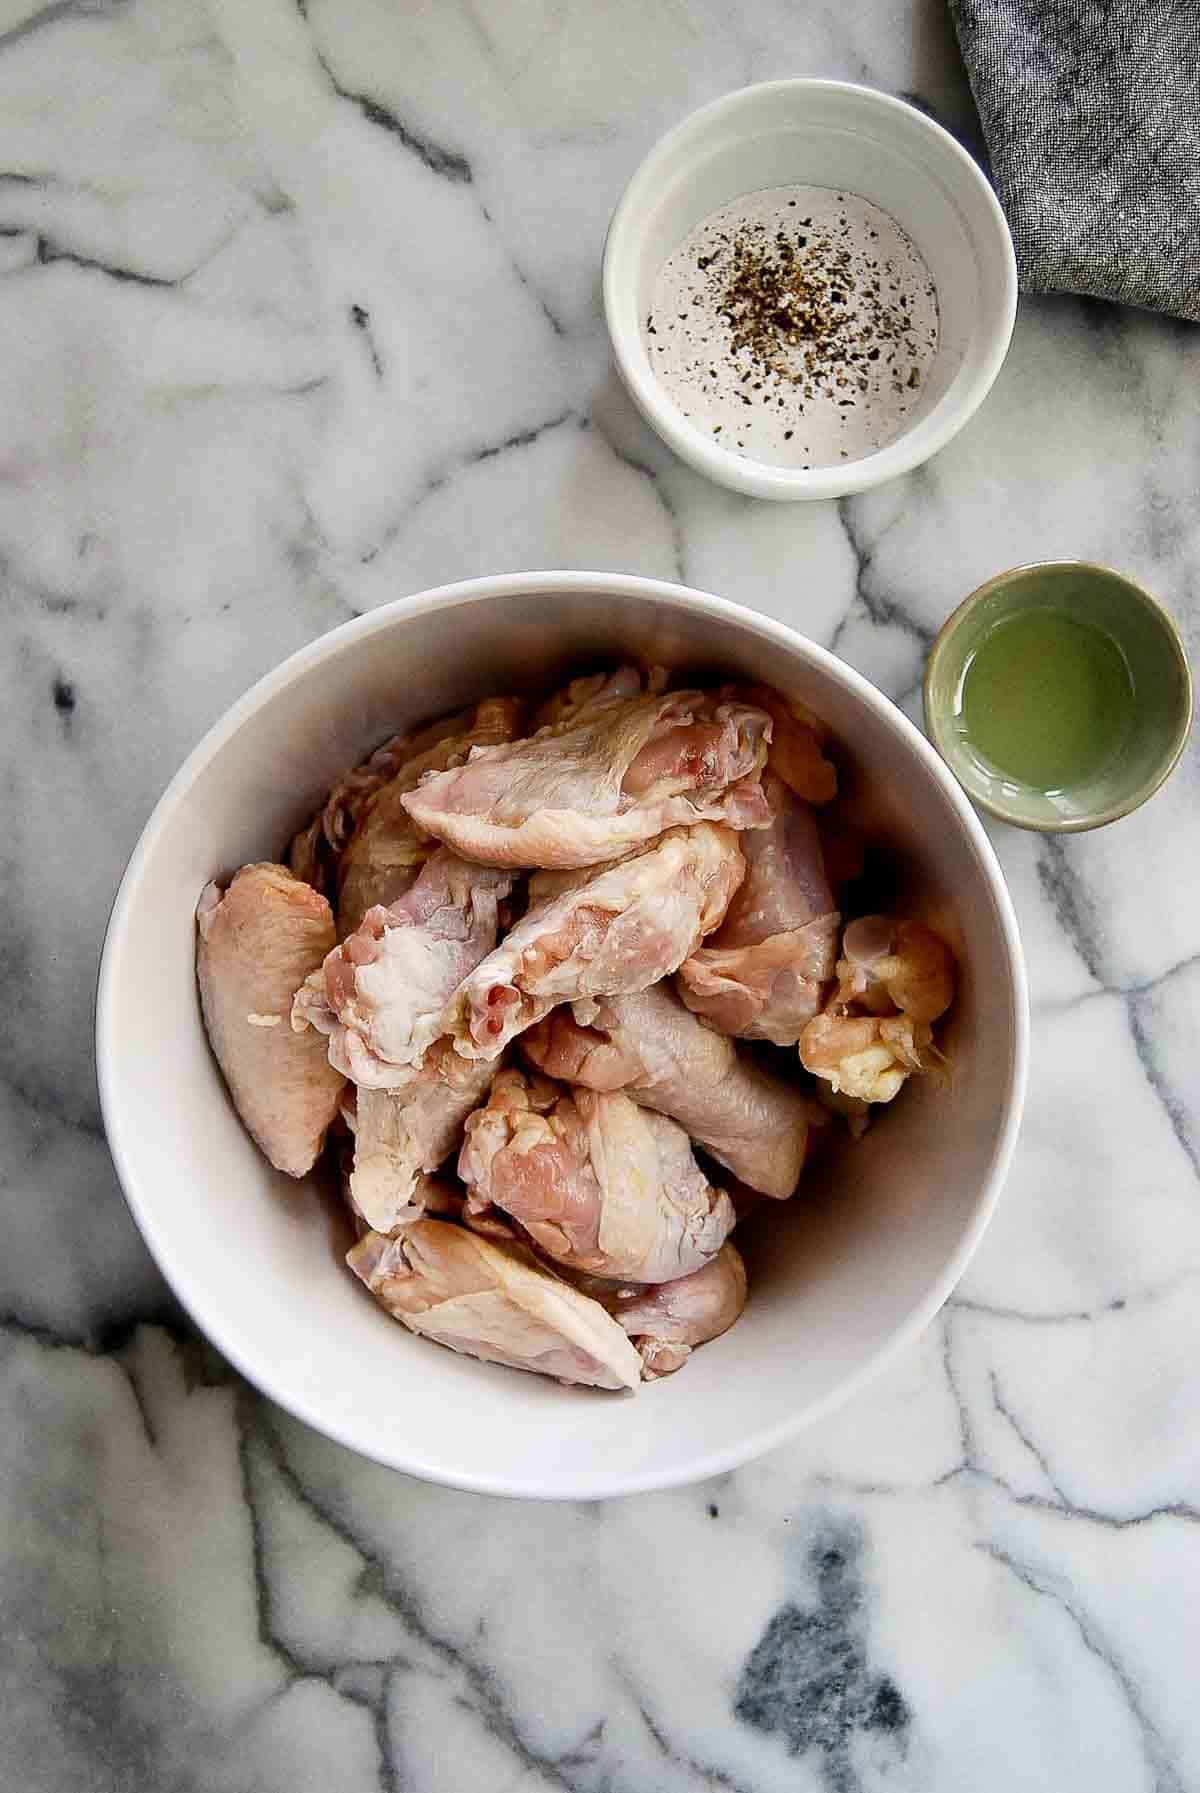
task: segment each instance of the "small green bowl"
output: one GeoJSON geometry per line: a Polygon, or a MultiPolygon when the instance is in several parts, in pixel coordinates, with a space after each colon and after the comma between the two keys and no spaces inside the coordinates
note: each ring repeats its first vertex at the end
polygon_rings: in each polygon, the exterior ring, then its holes
{"type": "MultiPolygon", "coordinates": [[[[1188,736],[1192,714],[1192,682],[1182,640],[1173,619],[1157,601],[1133,581],[1106,567],[1078,561],[1051,561],[1014,568],[994,577],[969,596],[944,623],[928,657],[923,690],[926,730],[937,749],[975,804],[1002,820],[1023,828],[1048,832],[1082,831],[1102,826],[1131,813],[1157,790],[1177,764],[1188,736]],[[1035,610],[1052,612],[1102,632],[1117,649],[1127,677],[1125,726],[1111,753],[1078,781],[1062,780],[1052,789],[1004,770],[972,741],[964,714],[963,692],[973,659],[998,625],[1035,610]]],[[[1022,689],[1028,705],[1034,684],[1051,693],[1054,687],[1041,665],[1026,686],[1015,676],[1010,687],[1018,706],[1022,689]]]]}

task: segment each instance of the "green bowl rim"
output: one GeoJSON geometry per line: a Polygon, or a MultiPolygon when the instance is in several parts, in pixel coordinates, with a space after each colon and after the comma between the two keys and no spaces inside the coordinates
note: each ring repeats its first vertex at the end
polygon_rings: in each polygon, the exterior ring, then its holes
{"type": "Polygon", "coordinates": [[[922,702],[926,729],[938,752],[974,805],[1001,821],[1035,833],[1079,833],[1105,826],[1132,813],[1158,791],[1180,760],[1192,727],[1194,702],[1192,674],[1179,625],[1165,606],[1134,578],[1102,563],[1060,557],[1020,564],[993,575],[961,601],[942,624],[929,651],[922,683],[922,702]],[[1134,594],[1158,622],[1174,652],[1182,676],[1184,696],[1182,715],[1170,748],[1159,768],[1126,799],[1093,814],[1061,821],[1031,820],[976,793],[958,774],[955,755],[948,747],[931,695],[933,677],[938,660],[968,614],[997,588],[1018,577],[1057,568],[1113,577],[1134,594]]]}

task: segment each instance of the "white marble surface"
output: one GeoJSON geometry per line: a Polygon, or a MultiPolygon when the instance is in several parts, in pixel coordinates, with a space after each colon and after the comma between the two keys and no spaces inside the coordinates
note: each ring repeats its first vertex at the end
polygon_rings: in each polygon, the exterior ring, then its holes
{"type": "Polygon", "coordinates": [[[924,647],[952,603],[996,568],[1044,554],[1088,555],[1139,574],[1200,632],[1200,332],[1067,299],[1023,303],[1010,362],[980,416],[936,463],[893,487],[846,504],[774,509],[712,490],[657,447],[613,384],[598,306],[597,265],[607,215],[624,180],[658,132],[695,104],[744,81],[789,73],[835,73],[916,95],[970,142],[974,116],[938,0],[788,5],[781,0],[509,0],[124,0],[0,0],[0,572],[5,770],[0,1311],[1,1788],[18,1793],[398,1792],[763,1793],[774,1790],[1200,1789],[1200,952],[1198,756],[1134,819],[1066,844],[996,829],[1027,943],[1035,1000],[1034,1072],[1024,1137],[998,1220],[945,1315],[870,1393],[781,1453],[706,1487],[595,1507],[521,1507],[436,1490],[362,1463],[273,1410],[190,1335],[123,1209],[100,1129],[91,1066],[91,1001],[101,930],[123,862],[164,781],[208,723],[280,656],[356,611],[441,580],[500,569],[578,565],[675,575],[785,618],[841,652],[913,712],[924,647]]]}

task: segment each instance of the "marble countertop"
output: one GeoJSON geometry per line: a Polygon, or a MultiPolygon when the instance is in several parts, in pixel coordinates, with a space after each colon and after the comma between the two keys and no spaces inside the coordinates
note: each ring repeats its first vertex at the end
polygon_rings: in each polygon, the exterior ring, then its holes
{"type": "Polygon", "coordinates": [[[754,79],[808,72],[865,80],[918,100],[972,145],[978,126],[939,0],[818,4],[546,0],[210,0],[0,2],[0,575],[6,756],[0,1451],[2,1786],[20,1793],[495,1793],[553,1788],[602,1793],[1039,1789],[1176,1793],[1200,1786],[1200,794],[1197,750],[1143,812],[1069,842],[994,829],[1024,930],[1034,996],[1034,1066],[1024,1135],[997,1220],[940,1320],[865,1395],[782,1451],[705,1487],[597,1506],[528,1507],[437,1490],[361,1462],[270,1407],[196,1339],[161,1283],[125,1210],[103,1140],[93,1083],[90,1012],[101,932],[124,861],[165,780],[210,722],[281,656],[354,613],[434,583],[492,570],[581,566],[678,577],[781,617],[839,651],[914,715],[924,650],[952,604],[995,569],[1042,555],[1086,555],[1138,575],[1200,633],[1200,330],[1075,299],[1023,301],[1007,368],[977,419],[933,464],[882,491],[839,504],[773,507],[719,492],[674,461],[641,426],[613,380],[598,303],[597,262],[614,197],[654,137],[693,105],[754,79]]]}

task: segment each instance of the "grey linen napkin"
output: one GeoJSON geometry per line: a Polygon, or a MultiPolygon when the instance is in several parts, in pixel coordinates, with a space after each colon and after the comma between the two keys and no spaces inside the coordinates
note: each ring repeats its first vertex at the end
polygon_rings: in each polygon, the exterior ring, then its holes
{"type": "Polygon", "coordinates": [[[992,172],[1015,242],[1021,286],[1028,291],[1069,291],[1164,311],[1200,322],[1200,0],[948,0],[992,162],[992,172]]]}

